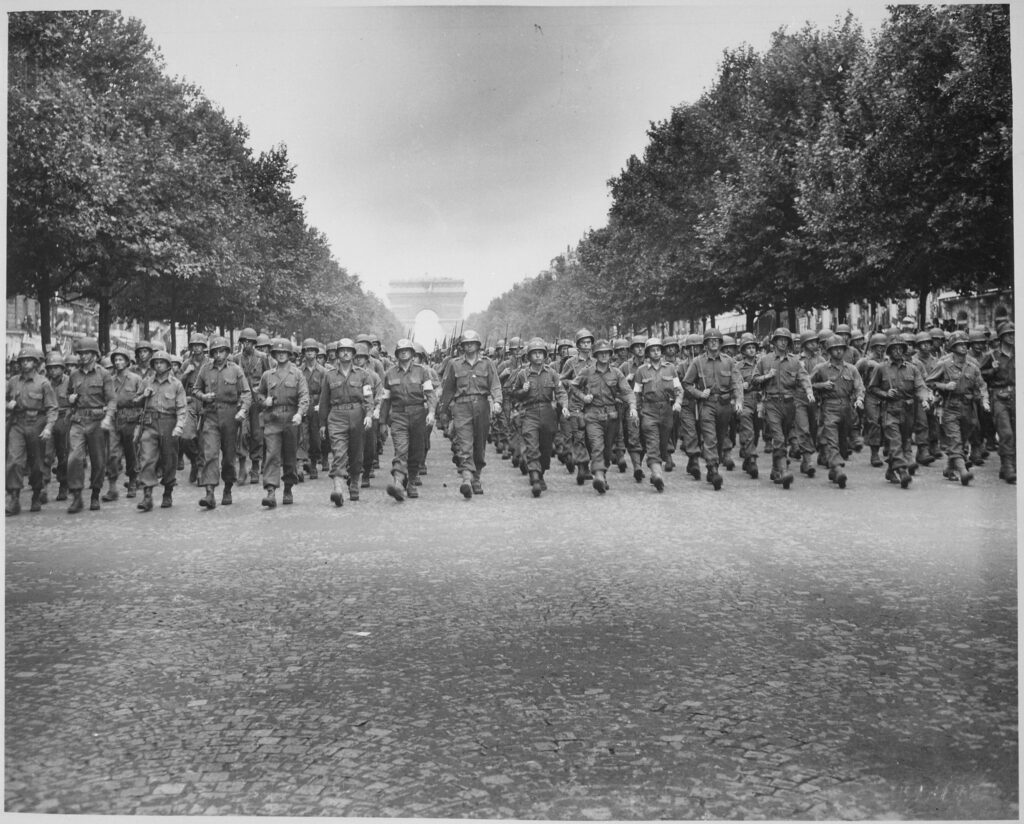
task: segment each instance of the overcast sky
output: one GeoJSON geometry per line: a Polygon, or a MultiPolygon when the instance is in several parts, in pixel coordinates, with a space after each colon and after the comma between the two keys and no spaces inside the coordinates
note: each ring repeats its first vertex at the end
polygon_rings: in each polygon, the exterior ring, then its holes
{"type": "Polygon", "coordinates": [[[478,311],[517,281],[537,274],[589,229],[604,226],[610,202],[606,180],[618,174],[631,154],[643,154],[649,122],[668,118],[673,106],[694,101],[712,82],[723,51],[746,42],[762,51],[778,28],[799,29],[808,20],[827,28],[850,9],[869,34],[887,17],[883,3],[717,3],[710,5],[547,7],[504,6],[366,7],[287,2],[129,2],[119,4],[124,14],[140,18],[165,57],[168,71],[202,87],[207,96],[248,127],[254,153],[283,142],[297,171],[296,193],[305,198],[309,222],[328,236],[335,259],[383,299],[389,280],[427,275],[465,279],[467,312],[478,311]]]}

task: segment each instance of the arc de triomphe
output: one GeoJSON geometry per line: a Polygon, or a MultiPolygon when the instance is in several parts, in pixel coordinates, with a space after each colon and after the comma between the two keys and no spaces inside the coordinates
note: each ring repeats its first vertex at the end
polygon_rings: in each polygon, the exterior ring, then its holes
{"type": "Polygon", "coordinates": [[[433,278],[424,277],[390,281],[386,295],[392,311],[405,330],[414,328],[417,315],[424,310],[432,310],[438,317],[438,321],[442,330],[448,331],[463,318],[463,306],[466,293],[463,280],[451,278],[433,278]]]}

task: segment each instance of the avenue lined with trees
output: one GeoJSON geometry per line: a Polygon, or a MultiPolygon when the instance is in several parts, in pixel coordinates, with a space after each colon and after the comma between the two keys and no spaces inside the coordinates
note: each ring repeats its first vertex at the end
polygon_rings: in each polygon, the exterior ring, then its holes
{"type": "Polygon", "coordinates": [[[553,259],[547,270],[514,286],[466,323],[494,341],[507,329],[556,338],[583,324],[598,329],[639,329],[676,319],[700,325],[723,313],[743,312],[750,332],[758,316],[770,312],[796,330],[797,308],[834,307],[842,323],[848,306],[916,296],[923,329],[926,297],[943,288],[965,294],[1012,286],[1011,96],[1009,7],[1004,5],[891,6],[890,17],[870,40],[852,15],[823,31],[809,25],[797,32],[776,31],[765,54],[741,45],[724,54],[715,83],[694,103],[677,106],[666,120],[651,124],[643,157],[630,156],[620,174],[609,181],[612,199],[608,222],[553,259]]]}

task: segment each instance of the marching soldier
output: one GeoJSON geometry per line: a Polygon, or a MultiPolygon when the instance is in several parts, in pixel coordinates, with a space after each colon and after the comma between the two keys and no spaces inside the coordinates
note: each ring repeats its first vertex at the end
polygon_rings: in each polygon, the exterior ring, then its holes
{"type": "Polygon", "coordinates": [[[284,488],[282,503],[288,505],[293,503],[292,488],[298,482],[296,457],[299,426],[309,407],[309,396],[307,384],[300,368],[291,361],[292,343],[284,338],[276,338],[271,343],[270,350],[275,363],[261,376],[257,397],[263,409],[265,459],[263,482],[266,494],[260,504],[270,509],[277,507],[276,490],[283,480],[284,488]]]}
{"type": "Polygon", "coordinates": [[[942,449],[947,453],[947,466],[943,474],[947,479],[958,480],[966,487],[973,478],[965,463],[972,434],[979,424],[976,415],[975,401],[979,400],[984,410],[990,410],[988,391],[979,367],[967,359],[968,338],[963,332],[956,332],[950,339],[951,356],[938,361],[925,377],[925,383],[942,397],[942,449]]]}
{"type": "MultiPolygon", "coordinates": [[[[67,473],[67,465],[69,450],[69,441],[70,421],[72,410],[68,397],[70,390],[70,381],[63,357],[59,352],[51,350],[46,359],[46,373],[56,396],[58,408],[57,420],[52,429],[52,436],[46,443],[46,455],[45,482],[49,481],[51,470],[55,468],[55,472],[58,483],[57,501],[66,501],[68,496],[67,473]]],[[[46,494],[44,482],[43,499],[45,503],[46,494]]]]}
{"type": "Polygon", "coordinates": [[[6,484],[7,497],[5,513],[8,517],[21,512],[20,497],[24,475],[28,474],[28,480],[32,493],[30,512],[40,512],[45,484],[44,472],[46,443],[51,439],[58,415],[57,399],[49,380],[38,372],[43,360],[42,352],[34,347],[25,347],[19,353],[16,360],[21,373],[11,378],[6,388],[6,404],[9,428],[7,433],[6,484]]]}
{"type": "MultiPolygon", "coordinates": [[[[435,394],[442,383],[438,373],[429,362],[426,350],[423,344],[414,341],[415,361],[426,368],[429,372],[432,384],[435,388],[435,394]]],[[[431,444],[431,440],[434,429],[434,424],[433,422],[427,426],[424,444],[424,458],[419,470],[419,476],[427,475],[426,458],[429,453],[431,444]]],[[[418,476],[413,482],[418,486],[422,484],[418,476]]]]}
{"type": "Polygon", "coordinates": [[[630,420],[639,420],[635,396],[621,370],[611,364],[612,346],[607,340],[598,340],[592,351],[594,359],[573,381],[572,390],[579,395],[582,402],[587,436],[590,446],[593,487],[601,495],[608,490],[607,471],[612,461],[616,438],[621,436],[620,409],[627,409],[630,420]]]}
{"type": "MultiPolygon", "coordinates": [[[[392,482],[387,485],[386,492],[400,503],[405,497],[416,498],[420,495],[413,480],[417,478],[424,455],[424,444],[427,426],[433,423],[436,401],[436,394],[428,369],[414,362],[415,348],[410,340],[401,339],[396,343],[395,352],[396,364],[388,369],[385,375],[380,419],[391,428],[394,451],[392,467],[392,482]]],[[[486,438],[488,421],[485,421],[481,436],[481,454],[486,438]]],[[[494,370],[490,361],[481,361],[487,364],[494,370]]]]}
{"type": "Polygon", "coordinates": [[[741,413],[743,409],[743,392],[742,379],[738,364],[730,357],[719,352],[724,335],[716,328],[708,327],[703,334],[705,352],[693,359],[682,380],[683,390],[697,402],[706,471],[706,479],[717,491],[721,489],[724,480],[719,472],[720,452],[732,447],[728,440],[733,412],[741,413]]]}
{"type": "MultiPolygon", "coordinates": [[[[260,404],[251,403],[245,420],[239,431],[239,453],[238,486],[247,483],[259,484],[260,465],[262,460],[263,444],[260,404]],[[246,472],[246,457],[249,461],[248,476],[246,472]]],[[[257,387],[264,372],[271,367],[268,356],[257,350],[256,345],[259,337],[253,328],[245,328],[239,334],[241,350],[230,358],[241,367],[250,389],[257,387]]]]}
{"type": "Polygon", "coordinates": [[[743,459],[742,468],[753,479],[757,479],[759,475],[756,444],[758,409],[761,402],[761,393],[753,387],[752,380],[757,363],[757,338],[751,333],[744,332],[739,339],[740,356],[737,362],[743,387],[743,406],[739,413],[738,437],[740,444],[740,455],[743,459]]]}
{"type": "Polygon", "coordinates": [[[528,474],[533,497],[539,497],[547,487],[543,474],[549,469],[556,428],[556,404],[561,410],[561,417],[568,417],[568,398],[557,371],[545,362],[547,351],[546,343],[541,338],[533,338],[526,345],[527,362],[509,382],[510,393],[519,406],[524,453],[522,458],[528,474]]]}
{"type": "Polygon", "coordinates": [[[1010,484],[1016,484],[1016,442],[1015,435],[1016,425],[1015,380],[1015,328],[1013,322],[1008,322],[997,329],[999,345],[984,356],[980,365],[981,372],[991,391],[993,420],[998,436],[998,452],[1001,464],[999,477],[1010,484]]]}
{"type": "Polygon", "coordinates": [[[882,413],[883,437],[889,448],[888,467],[885,478],[905,489],[911,484],[912,473],[918,467],[913,461],[913,430],[917,414],[916,404],[928,405],[928,391],[920,371],[906,359],[907,342],[902,335],[892,337],[886,344],[886,358],[873,369],[866,390],[884,402],[882,413]]]}
{"type": "Polygon", "coordinates": [[[661,339],[652,337],[646,341],[644,353],[649,362],[641,365],[633,376],[634,385],[633,389],[640,408],[640,426],[647,457],[647,462],[651,475],[650,481],[659,493],[664,490],[663,463],[668,457],[668,443],[673,423],[673,413],[681,411],[682,387],[675,368],[661,359],[661,339]]]}
{"type": "Polygon", "coordinates": [[[206,495],[198,502],[201,507],[211,511],[216,507],[215,490],[223,477],[224,487],[221,505],[232,505],[232,488],[237,478],[236,463],[239,428],[248,417],[253,396],[242,366],[229,360],[230,344],[226,338],[214,335],[209,342],[210,359],[201,366],[193,386],[192,394],[203,405],[199,434],[203,459],[201,482],[206,487],[206,495]]]}
{"type": "Polygon", "coordinates": [[[318,406],[321,395],[322,382],[326,371],[323,365],[318,361],[319,343],[310,337],[302,342],[302,360],[301,369],[307,383],[312,408],[303,423],[305,436],[300,443],[299,456],[300,463],[305,462],[310,479],[318,479],[317,463],[320,459],[322,448],[320,436],[320,418],[318,412],[318,406]]]}
{"type": "MultiPolygon", "coordinates": [[[[928,466],[937,458],[940,425],[936,417],[937,406],[933,403],[927,410],[919,409],[915,429],[915,440],[917,447],[916,461],[919,465],[928,466]]],[[[935,366],[938,359],[933,349],[933,339],[930,331],[922,331],[917,334],[915,339],[917,351],[911,360],[923,376],[927,376],[935,366]]]]}
{"type": "MultiPolygon", "coordinates": [[[[570,422],[570,439],[573,465],[577,473],[576,483],[582,486],[585,482],[593,478],[589,467],[590,457],[586,441],[586,427],[581,401],[570,393],[569,400],[570,422]]],[[[582,328],[576,332],[575,341],[576,355],[568,358],[563,365],[560,375],[563,385],[567,390],[573,380],[591,365],[594,336],[588,329],[582,328]]]]}
{"type": "Polygon", "coordinates": [[[161,508],[171,508],[173,501],[173,491],[176,481],[179,438],[185,426],[188,406],[184,386],[172,373],[173,360],[179,356],[157,349],[151,359],[152,375],[144,380],[137,402],[143,403],[138,447],[140,472],[139,478],[143,491],[143,499],[136,505],[140,511],[147,512],[153,509],[152,491],[158,482],[164,487],[161,508]]]}
{"type": "Polygon", "coordinates": [[[374,477],[373,469],[377,454],[377,438],[380,412],[383,390],[383,382],[374,370],[370,364],[369,350],[369,342],[355,341],[355,351],[354,364],[368,373],[371,382],[373,405],[375,415],[374,424],[368,429],[364,430],[362,451],[363,459],[361,480],[359,484],[360,488],[370,488],[370,479],[374,477]]]}
{"type": "MultiPolygon", "coordinates": [[[[636,420],[628,416],[623,416],[621,424],[624,447],[630,458],[633,469],[633,478],[639,484],[646,476],[642,468],[644,451],[638,414],[636,420]]],[[[635,373],[645,362],[644,349],[647,339],[644,335],[634,335],[628,343],[628,357],[619,367],[627,381],[628,385],[633,387],[635,373]]]]}
{"type": "Polygon", "coordinates": [[[375,409],[373,379],[370,372],[354,364],[356,345],[352,339],[344,338],[338,342],[337,351],[338,356],[335,366],[324,375],[317,407],[320,421],[331,444],[332,462],[330,473],[333,483],[333,490],[329,497],[336,507],[342,507],[346,475],[348,479],[350,501],[359,501],[360,477],[363,467],[364,433],[373,428],[374,412],[379,418],[379,409],[375,409]]]}
{"type": "Polygon", "coordinates": [[[136,342],[134,349],[135,357],[135,363],[129,367],[131,371],[143,379],[151,377],[153,373],[151,362],[151,358],[154,350],[154,346],[151,341],[145,340],[140,340],[136,342]]]}
{"type": "Polygon", "coordinates": [[[450,360],[442,379],[442,391],[439,405],[447,418],[450,414],[454,428],[453,446],[458,469],[462,478],[460,492],[469,500],[474,494],[483,494],[480,474],[485,465],[485,450],[491,415],[499,414],[502,407],[503,395],[497,371],[492,361],[480,357],[481,340],[475,331],[468,330],[462,335],[461,356],[450,360]]]}
{"type": "Polygon", "coordinates": [[[814,399],[808,375],[801,361],[789,351],[794,338],[788,328],[780,327],[773,332],[770,340],[774,351],[766,353],[759,359],[751,381],[754,388],[760,389],[764,394],[766,440],[770,442],[773,460],[770,477],[773,483],[780,484],[788,491],[794,477],[787,467],[787,445],[796,435],[796,395],[800,395],[809,402],[814,399]]]}
{"type": "Polygon", "coordinates": [[[207,337],[201,333],[194,333],[189,340],[189,353],[183,361],[179,378],[185,389],[189,407],[186,422],[179,446],[179,462],[183,456],[188,458],[190,463],[189,484],[197,484],[202,463],[202,456],[198,437],[201,403],[193,397],[193,386],[200,369],[207,358],[207,337]]]}
{"type": "Polygon", "coordinates": [[[127,498],[134,498],[137,486],[137,465],[135,443],[135,433],[140,417],[136,399],[142,384],[142,377],[129,369],[131,359],[127,349],[118,347],[110,355],[114,370],[112,376],[116,401],[116,410],[113,430],[110,434],[107,465],[108,491],[102,497],[103,502],[111,502],[118,499],[117,481],[123,460],[127,479],[127,498]]]}
{"type": "MultiPolygon", "coordinates": [[[[866,392],[863,419],[863,430],[865,440],[870,449],[870,463],[872,467],[881,467],[884,463],[880,451],[882,447],[882,418],[883,400],[875,393],[866,392]]],[[[856,367],[866,387],[874,368],[883,361],[887,339],[885,334],[879,332],[871,335],[865,356],[856,362],[856,367]]]]}
{"type": "MultiPolygon", "coordinates": [[[[791,451],[791,457],[801,459],[800,472],[812,479],[817,471],[809,459],[818,449],[818,405],[812,393],[809,398],[799,393],[795,397],[795,442],[791,451]]],[[[806,331],[800,334],[801,353],[799,358],[808,377],[819,364],[826,362],[820,353],[820,334],[812,331],[806,331]]],[[[831,336],[828,330],[823,330],[826,339],[831,336]]]]}
{"type": "MultiPolygon", "coordinates": [[[[674,436],[680,439],[682,450],[688,457],[686,472],[699,481],[701,474],[698,460],[701,450],[696,399],[683,392],[679,412],[675,415],[676,425],[674,436]]],[[[682,356],[677,367],[677,376],[681,382],[690,364],[698,356],[703,345],[703,338],[701,334],[692,333],[685,336],[682,346],[682,356]]]]}
{"type": "Polygon", "coordinates": [[[69,438],[68,483],[72,498],[67,513],[74,514],[83,510],[82,492],[85,480],[84,467],[87,454],[91,471],[90,484],[92,492],[90,510],[100,510],[100,497],[108,453],[107,433],[113,429],[116,403],[113,381],[109,373],[99,365],[99,348],[95,338],[82,338],[78,345],[79,365],[71,374],[68,399],[73,409],[69,438]]]}
{"type": "Polygon", "coordinates": [[[845,359],[849,347],[840,336],[836,335],[825,341],[829,360],[818,365],[810,375],[811,386],[821,398],[820,405],[822,412],[821,434],[829,472],[828,477],[841,489],[846,488],[847,476],[843,471],[846,459],[852,449],[853,422],[855,411],[863,408],[865,388],[859,372],[845,359]]]}

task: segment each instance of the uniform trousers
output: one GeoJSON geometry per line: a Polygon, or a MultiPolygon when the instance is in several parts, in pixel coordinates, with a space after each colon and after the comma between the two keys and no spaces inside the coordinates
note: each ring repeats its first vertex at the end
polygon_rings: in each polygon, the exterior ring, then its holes
{"type": "Polygon", "coordinates": [[[224,485],[234,485],[237,479],[236,459],[239,422],[235,420],[238,410],[234,404],[222,404],[218,403],[204,413],[199,434],[202,453],[202,469],[199,482],[205,486],[217,486],[223,477],[224,485]]]}
{"type": "Polygon", "coordinates": [[[364,446],[363,408],[361,403],[349,403],[338,406],[331,406],[327,422],[327,432],[331,447],[332,458],[330,472],[331,479],[348,476],[350,485],[357,483],[363,470],[364,446]]]}
{"type": "Polygon", "coordinates": [[[137,458],[134,438],[139,418],[137,410],[134,414],[128,416],[118,413],[115,417],[115,429],[109,433],[109,448],[107,464],[107,478],[112,481],[116,481],[121,469],[122,459],[124,464],[125,473],[129,480],[135,479],[137,475],[137,458]]]}
{"type": "MultiPolygon", "coordinates": [[[[411,481],[416,478],[424,458],[424,446],[426,434],[426,408],[421,404],[412,404],[399,410],[392,408],[390,424],[394,450],[392,465],[392,472],[401,474],[411,481]]],[[[485,420],[485,428],[482,435],[483,443],[486,443],[486,427],[490,422],[485,420]]]]}
{"type": "Polygon", "coordinates": [[[44,483],[49,480],[51,470],[55,468],[55,472],[58,483],[63,485],[67,483],[67,467],[69,448],[70,411],[58,413],[58,418],[52,429],[53,436],[45,446],[45,474],[44,483]]]}
{"type": "Polygon", "coordinates": [[[176,482],[179,439],[172,435],[176,422],[176,414],[148,412],[144,414],[139,443],[139,481],[143,487],[150,488],[160,483],[167,489],[173,488],[176,482]]]}
{"type": "Polygon", "coordinates": [[[671,434],[673,419],[673,413],[672,404],[667,401],[646,401],[642,403],[640,418],[640,426],[647,457],[647,463],[649,467],[662,464],[668,456],[668,444],[671,434]]]}
{"type": "Polygon", "coordinates": [[[886,401],[883,412],[883,437],[889,449],[889,465],[892,470],[907,468],[914,462],[913,447],[913,435],[918,405],[916,400],[907,401],[897,400],[886,401]]]}
{"type": "Polygon", "coordinates": [[[785,458],[787,451],[787,445],[790,439],[794,434],[797,412],[797,406],[795,400],[789,396],[782,397],[767,397],[764,402],[765,413],[766,447],[770,445],[771,451],[774,458],[785,458]]]}
{"type": "Polygon", "coordinates": [[[290,415],[283,421],[270,419],[264,423],[264,438],[265,460],[263,471],[263,485],[276,488],[281,485],[282,479],[286,487],[298,484],[297,467],[297,449],[299,434],[299,426],[290,422],[290,415]]]}
{"type": "Polygon", "coordinates": [[[998,437],[998,453],[1001,458],[1015,458],[1015,438],[1016,422],[1015,399],[1013,390],[1007,389],[998,389],[993,392],[992,407],[992,414],[995,427],[998,437]],[[999,397],[1003,393],[1007,397],[999,397]]]}
{"type": "Polygon", "coordinates": [[[708,467],[717,467],[720,460],[720,453],[732,448],[732,444],[729,438],[729,431],[734,411],[732,401],[724,397],[710,398],[700,403],[700,414],[702,449],[703,458],[708,467]]]}
{"type": "Polygon", "coordinates": [[[830,468],[842,467],[851,450],[851,436],[853,424],[855,418],[853,406],[850,402],[838,399],[827,399],[821,404],[822,416],[822,425],[819,432],[825,457],[830,468]]]}
{"type": "Polygon", "coordinates": [[[557,429],[557,413],[550,403],[546,402],[533,405],[523,410],[520,417],[524,456],[528,472],[544,472],[549,469],[555,436],[557,429]]]}
{"type": "Polygon", "coordinates": [[[33,491],[40,491],[45,484],[44,471],[45,444],[39,436],[46,425],[46,415],[41,412],[31,417],[22,414],[15,414],[7,437],[6,476],[6,491],[11,492],[20,492],[23,486],[23,478],[27,473],[29,485],[33,491]]]}
{"type": "Polygon", "coordinates": [[[108,448],[107,432],[101,427],[102,415],[98,416],[76,413],[72,418],[69,436],[68,483],[69,490],[80,491],[85,487],[85,462],[87,458],[90,464],[90,473],[89,486],[97,491],[102,488],[107,460],[108,448]]]}
{"type": "Polygon", "coordinates": [[[459,472],[468,471],[478,475],[486,464],[485,453],[487,434],[490,424],[490,406],[487,396],[475,395],[455,400],[451,405],[454,433],[453,443],[459,472]]]}
{"type": "Polygon", "coordinates": [[[942,435],[941,444],[943,450],[950,459],[962,458],[966,459],[969,455],[972,436],[978,427],[975,404],[973,400],[953,397],[947,397],[943,405],[941,428],[942,435]]]}
{"type": "Polygon", "coordinates": [[[617,437],[621,436],[620,418],[618,412],[614,407],[608,408],[597,408],[591,407],[585,412],[586,430],[587,438],[589,443],[591,459],[591,473],[604,472],[613,460],[613,453],[617,437]]]}

